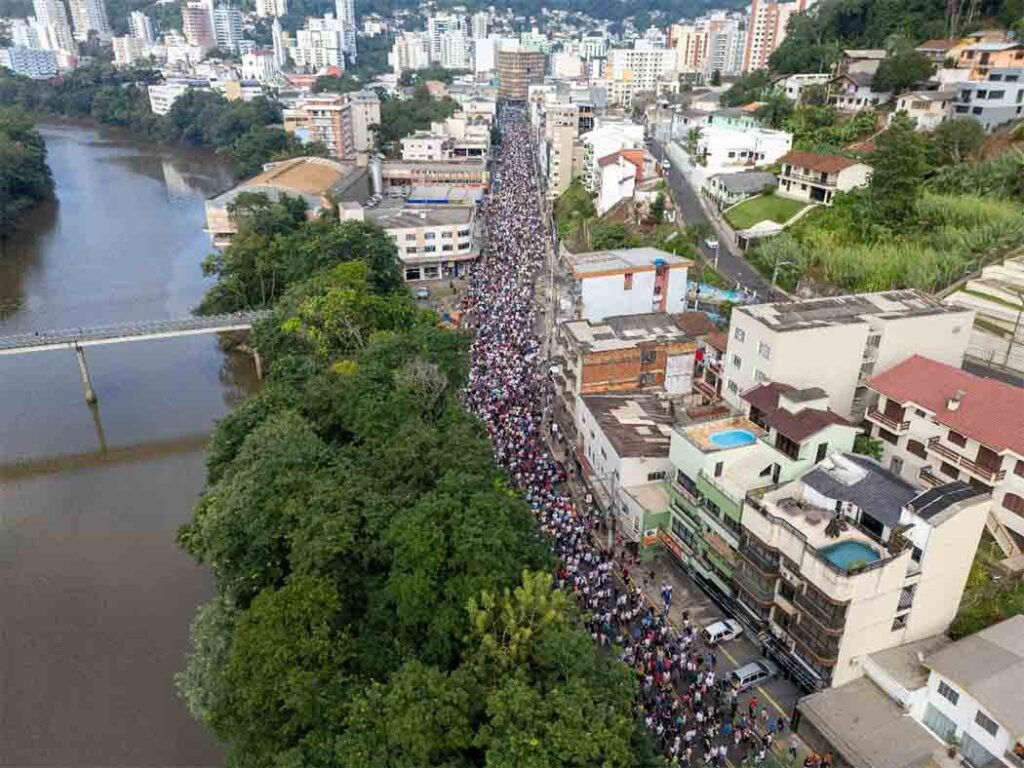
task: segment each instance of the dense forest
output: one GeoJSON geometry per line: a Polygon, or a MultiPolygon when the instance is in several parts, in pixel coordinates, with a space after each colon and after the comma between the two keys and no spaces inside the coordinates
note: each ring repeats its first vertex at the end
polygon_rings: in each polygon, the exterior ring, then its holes
{"type": "Polygon", "coordinates": [[[0,107],[0,238],[8,236],[18,224],[24,214],[40,202],[51,199],[53,194],[53,182],[46,161],[46,148],[30,117],[20,110],[0,107]]]}
{"type": "Polygon", "coordinates": [[[116,69],[109,65],[89,65],[81,67],[53,81],[36,81],[0,70],[0,106],[15,106],[37,115],[93,119],[102,124],[124,128],[136,134],[159,140],[182,141],[193,145],[210,147],[223,153],[233,161],[239,174],[245,176],[257,173],[266,161],[306,154],[325,154],[325,148],[316,144],[304,145],[276,126],[281,120],[280,106],[268,99],[258,98],[250,102],[229,101],[217,93],[193,91],[177,99],[168,115],[158,116],[152,113],[144,86],[157,80],[158,74],[148,69],[116,69]]]}
{"type": "Polygon", "coordinates": [[[267,306],[274,314],[255,330],[255,344],[271,362],[268,386],[220,422],[207,453],[207,489],[179,540],[188,552],[214,572],[218,596],[200,610],[192,630],[193,650],[177,684],[190,709],[226,744],[229,765],[373,768],[408,766],[651,766],[659,764],[632,713],[633,675],[610,655],[602,654],[581,626],[574,603],[551,585],[550,557],[526,502],[509,488],[504,473],[494,464],[485,429],[459,401],[468,373],[468,335],[439,328],[435,314],[417,308],[401,280],[395,247],[384,232],[365,223],[307,220],[302,202],[248,195],[237,200],[238,237],[206,267],[217,282],[202,306],[209,313],[267,306]]]}

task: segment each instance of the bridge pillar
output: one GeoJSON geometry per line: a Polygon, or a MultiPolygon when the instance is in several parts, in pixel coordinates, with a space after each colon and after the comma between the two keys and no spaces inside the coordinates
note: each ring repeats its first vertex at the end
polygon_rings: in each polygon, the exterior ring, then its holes
{"type": "Polygon", "coordinates": [[[75,350],[85,393],[86,402],[91,405],[97,403],[97,397],[93,388],[92,389],[91,381],[85,359],[84,349],[80,345],[75,344],[75,350]]]}

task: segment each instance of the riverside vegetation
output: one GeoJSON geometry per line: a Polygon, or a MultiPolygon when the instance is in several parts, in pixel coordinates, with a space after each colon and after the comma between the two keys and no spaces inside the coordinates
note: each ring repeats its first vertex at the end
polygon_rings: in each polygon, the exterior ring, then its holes
{"type": "Polygon", "coordinates": [[[7,236],[14,230],[23,216],[36,205],[53,197],[53,180],[46,162],[46,149],[45,144],[28,116],[20,110],[0,107],[0,238],[7,236]]]}

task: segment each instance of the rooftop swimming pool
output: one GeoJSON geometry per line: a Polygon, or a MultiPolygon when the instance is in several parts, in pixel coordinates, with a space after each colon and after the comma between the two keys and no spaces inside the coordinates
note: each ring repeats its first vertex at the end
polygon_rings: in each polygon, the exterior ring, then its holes
{"type": "Polygon", "coordinates": [[[716,447],[721,448],[729,448],[753,444],[758,438],[751,432],[744,429],[729,429],[711,434],[708,438],[711,443],[716,447]]]}
{"type": "Polygon", "coordinates": [[[821,554],[828,560],[839,567],[848,570],[855,564],[863,565],[879,560],[880,556],[874,548],[860,541],[850,540],[831,545],[820,550],[821,554]]]}

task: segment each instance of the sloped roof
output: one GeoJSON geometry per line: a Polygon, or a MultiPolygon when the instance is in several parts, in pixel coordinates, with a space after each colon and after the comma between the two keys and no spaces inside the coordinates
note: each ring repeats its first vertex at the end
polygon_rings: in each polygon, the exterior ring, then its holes
{"type": "Polygon", "coordinates": [[[920,493],[916,488],[869,457],[848,453],[836,455],[817,466],[802,476],[801,481],[830,499],[850,502],[875,519],[888,527],[898,524],[901,510],[920,493]]]}
{"type": "Polygon", "coordinates": [[[903,404],[910,402],[932,413],[936,421],[997,451],[1010,450],[1024,457],[1024,389],[993,379],[987,379],[919,355],[915,355],[869,380],[868,387],[903,404]],[[959,392],[964,393],[956,410],[949,410],[946,402],[959,392]]]}
{"type": "Polygon", "coordinates": [[[687,311],[673,315],[676,323],[682,331],[692,338],[709,335],[717,332],[717,327],[713,321],[708,317],[706,313],[699,311],[687,311]]]}
{"type": "Polygon", "coordinates": [[[917,46],[915,50],[920,51],[932,50],[941,51],[947,51],[961,44],[960,39],[932,39],[924,42],[917,46]]]}
{"type": "Polygon", "coordinates": [[[781,164],[788,164],[800,167],[808,168],[815,171],[827,173],[836,173],[858,164],[856,161],[841,156],[820,154],[807,151],[794,150],[789,152],[776,161],[781,164]]]}
{"type": "Polygon", "coordinates": [[[853,427],[850,422],[832,411],[813,408],[806,408],[794,414],[778,405],[780,394],[798,401],[814,399],[827,396],[825,392],[818,388],[800,390],[788,384],[772,382],[755,387],[741,396],[764,415],[764,422],[785,436],[799,443],[819,432],[829,426],[838,425],[853,427]]]}

